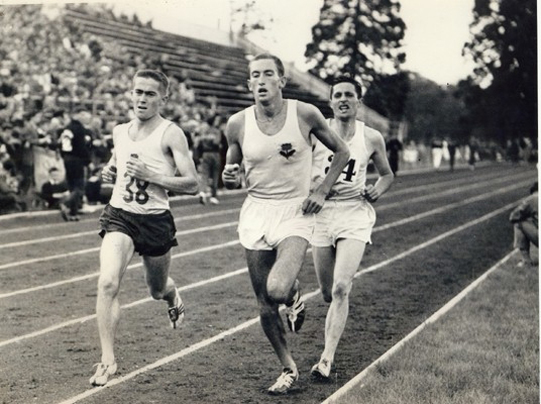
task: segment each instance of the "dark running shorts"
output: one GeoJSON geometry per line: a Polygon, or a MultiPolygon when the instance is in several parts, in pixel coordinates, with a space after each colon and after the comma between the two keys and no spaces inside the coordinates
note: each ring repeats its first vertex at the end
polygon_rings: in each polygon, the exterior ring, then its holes
{"type": "Polygon", "coordinates": [[[135,251],[141,255],[148,256],[160,256],[165,254],[174,246],[178,245],[176,238],[176,229],[172,215],[169,211],[159,214],[152,214],[146,215],[136,214],[113,207],[108,204],[105,208],[99,219],[101,230],[99,235],[103,238],[107,232],[120,232],[129,236],[134,242],[135,251]]]}

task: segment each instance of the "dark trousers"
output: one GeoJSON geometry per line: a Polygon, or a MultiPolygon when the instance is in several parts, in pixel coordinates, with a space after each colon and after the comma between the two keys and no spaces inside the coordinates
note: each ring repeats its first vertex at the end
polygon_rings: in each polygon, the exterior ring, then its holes
{"type": "Polygon", "coordinates": [[[86,160],[77,157],[67,155],[63,157],[66,175],[66,180],[70,194],[64,204],[70,209],[70,215],[76,215],[79,209],[82,205],[83,196],[85,195],[85,174],[86,160]]]}

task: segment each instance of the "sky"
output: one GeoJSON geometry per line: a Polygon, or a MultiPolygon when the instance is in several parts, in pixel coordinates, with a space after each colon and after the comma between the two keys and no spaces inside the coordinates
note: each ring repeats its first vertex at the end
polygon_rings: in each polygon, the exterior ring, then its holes
{"type": "MultiPolygon", "coordinates": [[[[469,26],[473,19],[472,11],[474,0],[400,0],[402,6],[400,14],[407,27],[403,43],[406,54],[406,63],[402,66],[442,85],[455,84],[473,71],[473,63],[464,59],[461,54],[463,44],[470,39],[469,26]]],[[[257,6],[266,15],[274,19],[271,30],[265,33],[265,38],[253,38],[256,43],[281,57],[285,61],[294,62],[296,67],[302,70],[306,70],[304,55],[305,47],[311,40],[311,28],[318,21],[319,13],[323,0],[257,0],[257,6]]],[[[133,0],[129,2],[115,2],[115,8],[129,14],[136,11],[142,21],[152,19],[154,28],[174,32],[187,21],[192,24],[228,31],[230,26],[230,4],[238,0],[133,0]]],[[[11,0],[0,0],[0,5],[19,3],[11,0]]]]}
{"type": "MultiPolygon", "coordinates": [[[[474,0],[401,0],[401,16],[407,27],[404,39],[406,58],[405,69],[417,72],[441,85],[455,84],[473,71],[473,63],[466,60],[461,54],[463,45],[470,39],[469,25],[472,21],[474,0]]],[[[319,20],[319,12],[324,0],[257,0],[258,7],[268,16],[274,19],[271,32],[266,33],[267,38],[255,38],[256,43],[263,46],[287,61],[295,62],[296,67],[306,71],[304,55],[305,47],[311,40],[311,28],[319,20]]],[[[181,19],[202,25],[225,30],[229,29],[231,0],[157,0],[153,1],[137,0],[135,8],[147,15],[156,13],[156,17],[152,17],[155,29],[174,30],[181,19]]],[[[132,9],[134,2],[126,9],[132,9]]]]}

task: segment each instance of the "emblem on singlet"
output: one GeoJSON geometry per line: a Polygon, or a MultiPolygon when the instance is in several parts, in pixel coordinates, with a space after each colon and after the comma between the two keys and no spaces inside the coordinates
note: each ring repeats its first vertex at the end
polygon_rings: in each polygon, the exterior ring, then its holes
{"type": "Polygon", "coordinates": [[[292,156],[296,151],[293,147],[291,143],[285,143],[281,145],[280,155],[281,155],[287,159],[292,156]]]}

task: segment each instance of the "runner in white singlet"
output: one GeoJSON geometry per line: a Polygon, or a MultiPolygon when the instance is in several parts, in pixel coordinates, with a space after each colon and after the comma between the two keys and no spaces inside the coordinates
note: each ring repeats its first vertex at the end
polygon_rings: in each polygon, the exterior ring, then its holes
{"type": "Polygon", "coordinates": [[[319,212],[332,185],[348,160],[349,155],[346,144],[328,127],[320,111],[312,105],[296,101],[283,99],[282,90],[286,83],[283,64],[277,57],[267,54],[257,55],[250,63],[248,86],[255,98],[255,105],[232,116],[228,122],[226,133],[228,148],[225,168],[222,178],[226,187],[233,188],[240,184],[239,166],[243,161],[248,195],[241,211],[239,223],[239,239],[245,249],[249,271],[260,309],[261,324],[283,367],[283,372],[274,384],[268,390],[270,394],[283,394],[288,392],[298,378],[298,370],[286,343],[284,327],[278,309],[280,304],[286,304],[286,317],[289,328],[297,333],[304,319],[304,304],[301,300],[297,278],[305,257],[306,250],[313,231],[315,213],[319,212]],[[312,134],[336,154],[325,178],[310,194],[310,182],[312,162],[312,134]]]}
{"type": "Polygon", "coordinates": [[[104,386],[117,369],[114,351],[114,338],[120,315],[118,296],[121,279],[135,251],[142,257],[148,287],[152,297],[157,300],[166,300],[168,319],[174,329],[183,321],[184,307],[174,281],[169,276],[171,247],[177,245],[175,224],[169,208],[168,190],[180,194],[196,194],[198,190],[197,173],[189,152],[187,140],[182,130],[171,122],[161,117],[159,111],[168,98],[169,80],[163,73],[152,70],[140,70],[135,75],[133,81],[132,99],[135,119],[128,123],[116,126],[113,131],[114,148],[112,158],[102,172],[104,182],[114,182],[112,198],[100,217],[101,235],[103,239],[100,252],[100,271],[96,309],[102,354],[95,373],[90,380],[91,385],[104,386]]]}
{"type": "MultiPolygon", "coordinates": [[[[362,94],[362,86],[351,78],[342,76],[336,79],[331,89],[330,102],[334,117],[329,124],[348,145],[350,150],[350,158],[344,169],[333,186],[322,210],[316,217],[316,225],[312,242],[315,268],[324,300],[330,304],[326,319],[325,334],[325,347],[319,362],[312,367],[311,374],[318,378],[329,378],[337,346],[346,324],[349,307],[348,298],[352,285],[353,277],[359,266],[363,256],[366,244],[371,242],[371,234],[376,218],[371,202],[375,202],[392,184],[394,177],[387,159],[383,136],[375,130],[356,120],[362,94]],[[380,175],[374,185],[366,185],[367,167],[371,159],[380,175]]],[[[320,182],[334,157],[332,152],[318,143],[314,150],[314,187],[320,182]]]]}

